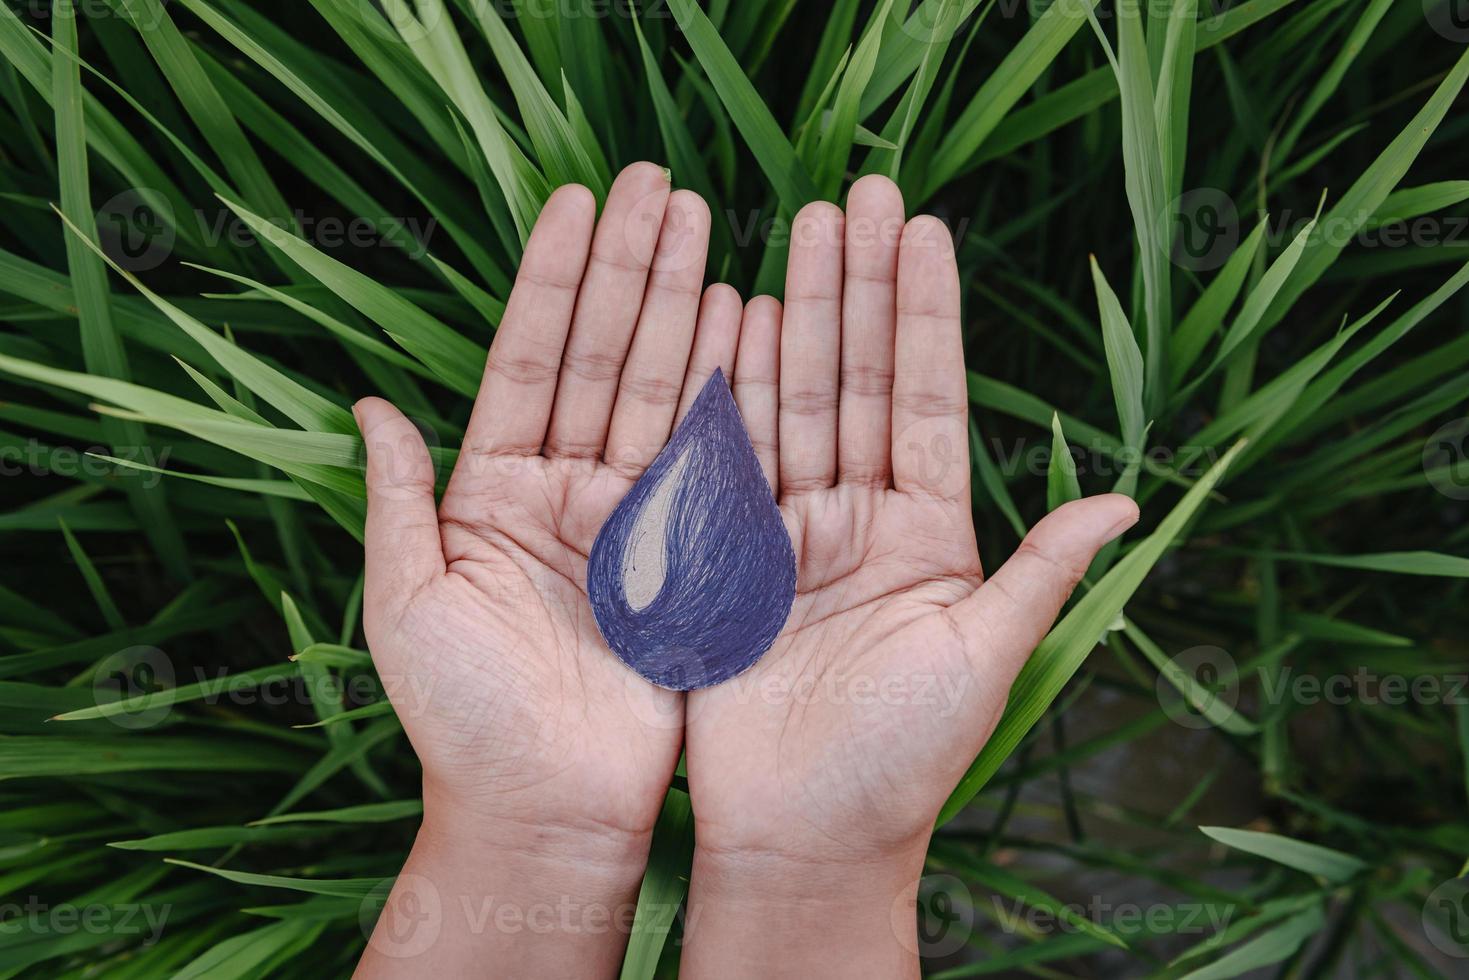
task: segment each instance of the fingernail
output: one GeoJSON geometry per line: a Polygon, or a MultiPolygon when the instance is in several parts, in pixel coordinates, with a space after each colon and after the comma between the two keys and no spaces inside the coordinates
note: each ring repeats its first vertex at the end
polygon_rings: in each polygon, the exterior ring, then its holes
{"type": "Polygon", "coordinates": [[[351,410],[360,432],[363,425],[362,419],[359,408],[359,403],[354,403],[351,410]]]}

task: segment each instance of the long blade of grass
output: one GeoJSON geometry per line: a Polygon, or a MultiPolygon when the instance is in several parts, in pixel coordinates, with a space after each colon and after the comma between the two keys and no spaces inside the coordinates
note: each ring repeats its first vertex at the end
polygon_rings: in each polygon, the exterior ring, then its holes
{"type": "Polygon", "coordinates": [[[1010,110],[1058,56],[1067,43],[1087,21],[1097,0],[1058,0],[1048,6],[1025,35],[981,86],[955,122],[933,157],[921,197],[926,199],[966,170],[968,163],[1010,110]]]}
{"type": "MultiPolygon", "coordinates": [[[[83,361],[88,371],[122,380],[131,376],[126,354],[113,322],[110,292],[103,263],[84,244],[95,231],[94,211],[90,201],[88,161],[80,70],[70,58],[58,57],[53,59],[58,171],[61,187],[61,213],[74,233],[66,236],[66,253],[75,295],[83,361]],[[83,222],[88,230],[83,232],[75,222],[83,222]]],[[[178,576],[186,579],[190,575],[183,541],[169,512],[165,494],[145,491],[130,483],[129,501],[163,562],[178,576]]],[[[61,52],[75,52],[77,44],[75,12],[71,0],[60,0],[53,15],[54,44],[61,52]]],[[[113,447],[135,447],[149,444],[145,429],[139,424],[109,419],[103,426],[113,447]]]]}
{"type": "Polygon", "coordinates": [[[1210,826],[1201,826],[1199,831],[1228,846],[1325,879],[1337,884],[1344,883],[1369,868],[1367,863],[1351,855],[1318,845],[1271,833],[1210,826]]]}
{"type": "Polygon", "coordinates": [[[1263,319],[1263,329],[1268,329],[1285,317],[1306,290],[1316,283],[1401,181],[1441,122],[1469,79],[1469,50],[1465,50],[1423,107],[1321,221],[1321,226],[1331,231],[1309,243],[1295,272],[1282,288],[1263,319]]]}
{"type": "Polygon", "coordinates": [[[1063,617],[1036,649],[1016,680],[1004,714],[993,734],[941,810],[938,823],[945,824],[981,790],[1049,706],[1117,617],[1155,564],[1192,519],[1243,447],[1239,443],[1223,456],[1186,495],[1153,532],[1120,561],[1063,617]]]}
{"type": "Polygon", "coordinates": [[[1182,980],[1226,980],[1281,961],[1293,955],[1311,937],[1326,927],[1326,921],[1319,905],[1315,905],[1209,965],[1185,974],[1182,980]]]}
{"type": "Polygon", "coordinates": [[[232,201],[224,201],[257,234],[271,243],[340,298],[378,325],[403,348],[416,357],[453,389],[471,397],[476,393],[485,351],[395,291],[318,250],[308,242],[289,233],[232,201]]]}
{"type": "Polygon", "coordinates": [[[1137,451],[1142,450],[1146,424],[1144,402],[1144,362],[1133,328],[1128,322],[1118,300],[1093,256],[1090,261],[1092,278],[1097,296],[1107,365],[1124,446],[1137,451]]]}
{"type": "Polygon", "coordinates": [[[654,831],[648,864],[639,893],[633,926],[619,980],[652,980],[667,938],[688,885],[688,873],[693,851],[693,815],[688,793],[676,788],[669,788],[654,831]]]}
{"type": "Polygon", "coordinates": [[[667,0],[679,26],[728,112],[784,206],[792,214],[820,195],[811,177],[801,165],[789,141],[710,20],[693,0],[667,0]]]}

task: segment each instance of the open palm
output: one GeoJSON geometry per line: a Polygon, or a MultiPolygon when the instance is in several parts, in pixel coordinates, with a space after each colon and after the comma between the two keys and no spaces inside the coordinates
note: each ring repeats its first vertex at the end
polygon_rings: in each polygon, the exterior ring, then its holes
{"type": "Polygon", "coordinates": [[[663,169],[641,163],[625,170],[612,187],[600,223],[593,197],[584,187],[563,187],[548,200],[530,240],[491,354],[459,458],[440,507],[435,508],[431,461],[414,426],[384,400],[367,399],[357,409],[368,447],[369,500],[365,628],[379,671],[425,770],[425,793],[452,796],[487,818],[556,822],[584,829],[646,835],[680,754],[684,697],[646,683],[613,658],[598,634],[585,593],[585,561],[600,525],[662,446],[671,430],[687,376],[693,391],[716,367],[704,348],[722,336],[732,351],[743,307],[730,287],[714,287],[700,299],[709,230],[709,209],[695,194],[671,191],[663,169]]]}
{"type": "Polygon", "coordinates": [[[763,317],[747,316],[734,379],[736,398],[775,490],[798,556],[797,597],[787,628],[768,655],[744,677],[690,696],[687,708],[688,770],[701,852],[776,855],[804,862],[865,859],[922,845],[942,803],[996,723],[1013,679],[1101,545],[1137,518],[1132,501],[1112,495],[1075,502],[1044,519],[1005,567],[984,585],[970,514],[967,400],[957,267],[948,230],[933,217],[905,223],[901,194],[889,180],[868,176],[853,186],[845,215],[832,205],[809,205],[794,221],[784,317],[772,301],[762,301],[763,317]]]}

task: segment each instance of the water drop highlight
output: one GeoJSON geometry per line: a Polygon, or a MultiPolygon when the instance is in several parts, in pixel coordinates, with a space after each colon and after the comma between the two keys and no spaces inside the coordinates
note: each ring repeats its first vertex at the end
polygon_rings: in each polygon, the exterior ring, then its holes
{"type": "Polygon", "coordinates": [[[787,620],[795,596],[795,559],[789,535],[722,372],[716,370],[660,454],[609,516],[593,544],[588,563],[588,595],[599,630],[613,652],[632,669],[654,684],[676,690],[691,690],[721,683],[752,667],[774,642],[787,620]]]}

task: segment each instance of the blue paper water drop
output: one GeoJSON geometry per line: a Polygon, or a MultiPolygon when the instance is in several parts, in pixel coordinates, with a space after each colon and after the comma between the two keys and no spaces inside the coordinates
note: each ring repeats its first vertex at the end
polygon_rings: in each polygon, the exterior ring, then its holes
{"type": "Polygon", "coordinates": [[[588,594],[597,625],[612,651],[637,673],[658,686],[687,691],[718,684],[748,669],[770,648],[787,620],[794,599],[796,572],[792,543],[722,372],[715,371],[661,453],[609,516],[593,544],[588,563],[588,594]]]}

